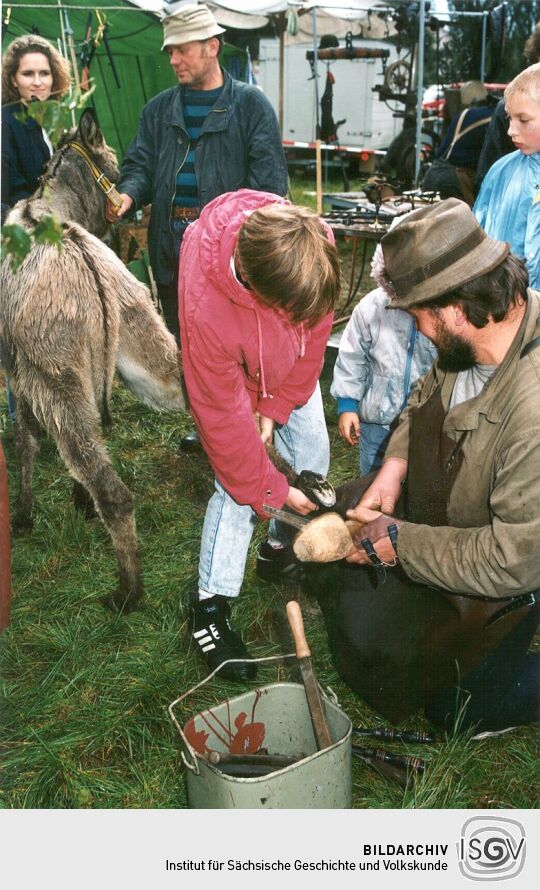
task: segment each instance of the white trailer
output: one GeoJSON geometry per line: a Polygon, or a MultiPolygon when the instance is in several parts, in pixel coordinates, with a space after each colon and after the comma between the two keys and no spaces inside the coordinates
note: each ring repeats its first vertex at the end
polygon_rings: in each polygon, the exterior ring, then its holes
{"type": "MultiPolygon", "coordinates": [[[[338,128],[338,138],[341,145],[373,149],[385,149],[402,128],[402,119],[393,117],[393,109],[380,100],[373,88],[383,82],[383,59],[345,59],[328,62],[317,61],[320,122],[320,100],[325,89],[327,64],[335,78],[332,115],[335,122],[345,119],[345,123],[338,128]]],[[[313,44],[296,44],[285,47],[284,66],[284,119],[283,140],[311,142],[315,137],[317,116],[314,84],[306,52],[313,49],[313,44]]],[[[258,82],[278,113],[279,67],[279,43],[277,39],[260,40],[258,82]]],[[[354,40],[354,47],[380,48],[390,50],[387,66],[397,59],[395,47],[388,42],[371,40],[354,40]]]]}

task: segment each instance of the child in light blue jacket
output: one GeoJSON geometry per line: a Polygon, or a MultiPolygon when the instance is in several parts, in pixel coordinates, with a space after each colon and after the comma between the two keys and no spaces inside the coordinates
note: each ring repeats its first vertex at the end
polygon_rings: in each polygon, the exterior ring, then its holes
{"type": "Polygon", "coordinates": [[[391,299],[379,286],[363,297],[355,308],[341,339],[330,392],[338,403],[338,426],[341,437],[351,445],[360,444],[360,474],[365,474],[380,467],[389,438],[391,425],[405,407],[411,390],[419,378],[427,373],[437,354],[435,346],[416,329],[414,317],[399,309],[387,309],[391,299]]]}
{"type": "Polygon", "coordinates": [[[524,259],[529,273],[529,287],[540,290],[540,61],[521,72],[507,87],[504,94],[505,105],[509,123],[508,134],[518,150],[502,157],[491,167],[482,183],[473,211],[478,221],[489,236],[501,241],[507,241],[513,254],[524,259]]]}

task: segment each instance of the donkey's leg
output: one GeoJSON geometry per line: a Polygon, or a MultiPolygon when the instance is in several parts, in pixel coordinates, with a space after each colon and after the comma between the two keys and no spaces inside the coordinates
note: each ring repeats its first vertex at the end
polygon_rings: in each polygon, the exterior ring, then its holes
{"type": "Polygon", "coordinates": [[[119,584],[117,590],[107,599],[107,604],[119,611],[132,609],[143,594],[143,585],[139,566],[137,542],[132,496],[113,468],[109,457],[100,437],[99,426],[99,413],[88,398],[84,383],[77,379],[76,375],[65,373],[54,389],[47,386],[39,394],[38,404],[47,406],[40,419],[54,441],[72,477],[87,490],[112,540],[119,566],[119,584]]]}
{"type": "Polygon", "coordinates": [[[76,427],[70,427],[69,431],[64,431],[57,439],[57,446],[70,472],[88,491],[103,522],[111,537],[117,558],[119,570],[119,586],[106,600],[106,604],[116,611],[131,611],[143,595],[143,584],[139,564],[137,539],[132,494],[119,478],[112,465],[105,449],[98,437],[85,436],[80,430],[75,432],[76,427]]]}
{"type": "Polygon", "coordinates": [[[32,513],[34,501],[32,489],[32,472],[35,458],[39,451],[42,432],[40,427],[26,400],[19,394],[17,398],[17,404],[15,426],[15,440],[20,473],[18,498],[15,507],[12,522],[13,531],[17,533],[32,529],[33,525],[32,513]]]}
{"type": "MultiPolygon", "coordinates": [[[[72,498],[75,509],[82,514],[86,520],[94,519],[98,515],[95,506],[94,502],[87,488],[75,479],[73,485],[72,494],[72,498]]],[[[106,433],[112,428],[112,419],[109,408],[108,401],[104,397],[100,412],[102,433],[106,433]]]]}

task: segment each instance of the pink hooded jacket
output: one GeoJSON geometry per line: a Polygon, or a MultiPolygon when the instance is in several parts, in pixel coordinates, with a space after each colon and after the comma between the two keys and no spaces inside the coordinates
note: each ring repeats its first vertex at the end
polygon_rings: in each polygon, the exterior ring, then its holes
{"type": "MultiPolygon", "coordinates": [[[[270,204],[288,204],[287,200],[272,194],[245,189],[221,195],[207,205],[196,222],[188,227],[182,243],[179,283],[179,313],[183,364],[190,405],[205,450],[218,480],[237,503],[250,506],[264,518],[263,503],[280,508],[285,503],[289,486],[287,480],[269,460],[254,421],[255,411],[282,424],[286,423],[293,409],[305,404],[313,393],[320,374],[333,315],[329,314],[313,328],[291,323],[285,312],[264,305],[236,279],[232,262],[239,230],[249,212],[270,204]]],[[[328,228],[328,238],[334,240],[328,228]]]]}

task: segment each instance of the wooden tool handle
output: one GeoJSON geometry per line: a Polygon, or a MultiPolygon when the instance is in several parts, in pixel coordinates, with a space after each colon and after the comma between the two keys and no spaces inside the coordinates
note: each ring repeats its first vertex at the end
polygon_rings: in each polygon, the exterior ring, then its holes
{"type": "Polygon", "coordinates": [[[288,618],[295,644],[297,658],[310,657],[311,653],[305,635],[302,615],[298,601],[288,601],[286,608],[288,618]]]}

